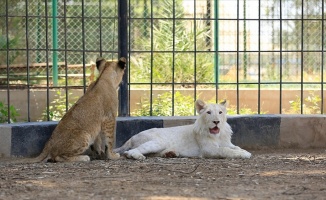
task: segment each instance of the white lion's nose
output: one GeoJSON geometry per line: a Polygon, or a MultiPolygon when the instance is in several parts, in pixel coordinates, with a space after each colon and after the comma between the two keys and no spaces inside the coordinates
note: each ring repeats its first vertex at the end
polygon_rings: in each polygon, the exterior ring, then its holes
{"type": "Polygon", "coordinates": [[[213,123],[217,125],[220,121],[213,121],[213,123]]]}

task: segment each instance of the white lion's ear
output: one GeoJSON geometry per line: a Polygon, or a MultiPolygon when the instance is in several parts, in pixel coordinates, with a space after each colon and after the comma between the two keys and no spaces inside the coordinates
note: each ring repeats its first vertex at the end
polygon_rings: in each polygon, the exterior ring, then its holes
{"type": "Polygon", "coordinates": [[[221,105],[225,107],[227,107],[228,103],[227,105],[227,102],[225,98],[223,101],[219,103],[221,105]]]}
{"type": "Polygon", "coordinates": [[[197,113],[200,114],[206,107],[206,103],[203,101],[199,99],[195,102],[195,104],[197,113]]]}

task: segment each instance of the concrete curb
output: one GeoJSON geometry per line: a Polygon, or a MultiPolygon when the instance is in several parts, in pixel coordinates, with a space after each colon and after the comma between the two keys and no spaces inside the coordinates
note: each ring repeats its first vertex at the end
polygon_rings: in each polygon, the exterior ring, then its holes
{"type": "MultiPolygon", "coordinates": [[[[232,128],[234,133],[232,138],[232,142],[240,147],[253,149],[270,147],[268,148],[319,148],[321,147],[326,148],[326,115],[240,115],[238,116],[229,116],[228,121],[232,128]]],[[[24,123],[6,124],[0,125],[0,156],[4,157],[17,156],[29,157],[38,155],[43,148],[45,143],[48,139],[58,122],[32,122],[30,123],[24,123]]],[[[125,117],[117,119],[117,125],[116,146],[120,146],[128,139],[141,131],[156,127],[156,128],[167,127],[190,124],[194,123],[196,117],[125,117]]]]}

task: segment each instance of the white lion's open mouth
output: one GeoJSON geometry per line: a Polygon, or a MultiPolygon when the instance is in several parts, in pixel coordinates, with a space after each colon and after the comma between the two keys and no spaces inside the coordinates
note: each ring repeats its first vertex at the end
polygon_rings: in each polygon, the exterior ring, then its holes
{"type": "Polygon", "coordinates": [[[209,128],[210,133],[213,134],[217,134],[221,131],[220,130],[216,125],[214,128],[209,128]]]}

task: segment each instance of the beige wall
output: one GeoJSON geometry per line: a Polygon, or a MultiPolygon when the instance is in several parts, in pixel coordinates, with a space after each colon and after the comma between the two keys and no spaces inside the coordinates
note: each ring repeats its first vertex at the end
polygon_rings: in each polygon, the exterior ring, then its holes
{"type": "MultiPolygon", "coordinates": [[[[47,92],[44,90],[30,90],[30,114],[31,121],[39,121],[42,117],[42,113],[45,109],[47,104],[46,100],[47,98],[47,92]]],[[[260,95],[261,112],[268,114],[279,114],[280,93],[279,90],[260,90],[261,97],[260,95]]],[[[19,121],[26,121],[28,110],[27,104],[28,100],[28,94],[27,90],[24,89],[20,90],[10,90],[10,99],[11,105],[14,105],[18,109],[20,114],[19,121]]],[[[239,92],[240,107],[245,107],[253,110],[257,110],[258,104],[258,90],[253,89],[240,90],[239,92]]],[[[149,90],[139,89],[132,89],[130,100],[131,112],[138,108],[137,103],[139,103],[142,98],[149,98],[150,92],[149,90]]],[[[290,106],[290,101],[294,100],[301,95],[299,90],[282,90],[282,110],[289,110],[290,106]]],[[[236,90],[218,90],[219,99],[227,99],[230,105],[236,105],[237,99],[237,94],[236,90]]],[[[197,95],[202,99],[207,101],[215,99],[215,90],[209,89],[197,90],[197,95]]],[[[7,90],[0,90],[0,101],[7,103],[7,90]]],[[[185,89],[179,90],[175,89],[185,95],[194,95],[193,89],[185,89]]],[[[79,89],[68,90],[75,96],[80,96],[83,94],[83,90],[79,89]]],[[[170,90],[159,90],[153,90],[154,97],[170,90]]],[[[321,96],[318,91],[304,91],[304,97],[306,97],[312,92],[313,92],[317,95],[321,96]]],[[[53,90],[49,91],[50,102],[54,99],[55,91],[53,90]]],[[[324,103],[326,100],[326,89],[324,92],[324,103]]],[[[324,113],[326,113],[326,107],[324,104],[324,113]]]]}
{"type": "MultiPolygon", "coordinates": [[[[280,90],[273,90],[260,90],[260,100],[261,112],[268,114],[279,114],[280,100],[280,90]]],[[[239,93],[239,97],[240,107],[242,108],[246,107],[256,111],[258,107],[258,90],[252,89],[242,89],[239,93]]],[[[282,90],[282,110],[288,111],[290,108],[290,102],[301,96],[300,90],[282,90]]],[[[148,90],[140,89],[132,90],[130,99],[131,105],[131,111],[139,107],[134,103],[140,102],[141,98],[149,98],[150,93],[148,90]]],[[[218,99],[221,100],[226,99],[230,105],[236,105],[237,101],[237,90],[228,90],[222,89],[218,91],[218,99]]],[[[200,99],[207,101],[211,100],[215,100],[215,95],[216,91],[211,89],[201,89],[196,92],[200,99]]],[[[176,90],[174,91],[180,91],[184,95],[194,95],[193,89],[188,89],[176,90]]],[[[319,91],[306,90],[308,91],[304,91],[304,99],[312,92],[316,95],[321,96],[319,91]]],[[[167,92],[170,90],[153,90],[153,95],[156,96],[165,92],[167,92]]],[[[324,90],[324,103],[326,100],[326,90],[324,90]]],[[[324,104],[324,113],[326,113],[326,107],[324,104]]]]}

